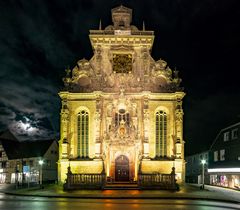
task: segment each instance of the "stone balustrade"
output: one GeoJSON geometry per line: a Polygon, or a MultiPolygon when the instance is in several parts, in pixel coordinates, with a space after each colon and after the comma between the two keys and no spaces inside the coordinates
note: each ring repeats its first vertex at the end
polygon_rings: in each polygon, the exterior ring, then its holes
{"type": "Polygon", "coordinates": [[[138,176],[138,185],[140,189],[177,189],[177,186],[175,178],[175,174],[162,174],[158,173],[152,174],[142,174],[141,172],[138,176]]]}
{"type": "Polygon", "coordinates": [[[64,188],[65,190],[84,189],[102,189],[105,185],[106,180],[106,176],[104,173],[98,174],[76,174],[68,173],[67,176],[66,183],[64,184],[64,188]]]}

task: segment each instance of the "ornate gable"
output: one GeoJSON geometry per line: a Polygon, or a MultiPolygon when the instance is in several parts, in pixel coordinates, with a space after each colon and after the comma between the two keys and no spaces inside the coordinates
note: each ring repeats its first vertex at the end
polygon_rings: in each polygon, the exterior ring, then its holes
{"type": "Polygon", "coordinates": [[[165,60],[160,59],[156,61],[151,57],[151,49],[153,44],[154,36],[153,31],[146,31],[144,26],[142,31],[131,25],[132,15],[132,10],[122,5],[113,9],[112,10],[112,17],[113,25],[107,26],[103,31],[102,29],[90,31],[90,40],[93,47],[94,53],[93,57],[89,60],[83,59],[77,62],[77,65],[71,70],[67,70],[67,76],[63,79],[67,90],[73,92],[86,92],[99,91],[117,93],[120,88],[124,88],[126,92],[132,93],[134,92],[149,91],[157,93],[164,92],[172,92],[181,91],[180,84],[181,80],[178,76],[178,71],[172,71],[165,60]]]}

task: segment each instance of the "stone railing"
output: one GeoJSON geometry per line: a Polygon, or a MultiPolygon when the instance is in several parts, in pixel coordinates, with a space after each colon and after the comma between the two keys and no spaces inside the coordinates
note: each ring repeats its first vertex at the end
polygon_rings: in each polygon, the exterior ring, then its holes
{"type": "MultiPolygon", "coordinates": [[[[93,35],[114,35],[114,30],[90,30],[90,34],[93,35]]],[[[143,31],[139,30],[137,31],[132,31],[131,29],[131,35],[154,35],[154,32],[152,31],[143,31]]]]}
{"type": "Polygon", "coordinates": [[[140,188],[141,189],[167,189],[176,190],[177,188],[177,186],[175,178],[175,174],[162,174],[158,173],[150,174],[144,174],[140,173],[138,176],[138,185],[140,188]]]}
{"type": "Polygon", "coordinates": [[[64,184],[64,188],[65,190],[84,189],[103,189],[105,185],[106,181],[106,177],[105,173],[97,174],[91,173],[93,174],[78,174],[68,173],[67,176],[66,183],[64,184]]]}

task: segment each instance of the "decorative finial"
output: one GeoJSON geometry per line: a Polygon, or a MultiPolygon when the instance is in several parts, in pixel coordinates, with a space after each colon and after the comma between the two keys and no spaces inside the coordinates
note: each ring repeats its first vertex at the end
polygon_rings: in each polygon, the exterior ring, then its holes
{"type": "Polygon", "coordinates": [[[124,97],[124,92],[125,90],[122,86],[120,89],[120,96],[124,97]]]}
{"type": "Polygon", "coordinates": [[[179,72],[176,68],[175,66],[174,71],[174,78],[178,78],[178,72],[179,72]]]}
{"type": "Polygon", "coordinates": [[[99,26],[99,30],[102,30],[102,27],[101,20],[100,18],[99,26]]]}
{"type": "Polygon", "coordinates": [[[143,28],[142,26],[143,29],[141,30],[145,31],[145,24],[143,20],[143,28]]]}

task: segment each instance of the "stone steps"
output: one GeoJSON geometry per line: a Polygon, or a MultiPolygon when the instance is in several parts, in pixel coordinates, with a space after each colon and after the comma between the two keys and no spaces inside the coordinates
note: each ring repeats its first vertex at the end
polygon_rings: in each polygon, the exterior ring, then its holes
{"type": "Polygon", "coordinates": [[[132,182],[114,182],[112,183],[107,183],[105,187],[103,188],[106,190],[111,190],[109,189],[114,190],[112,189],[117,190],[138,190],[139,188],[137,184],[138,183],[132,182]]]}

